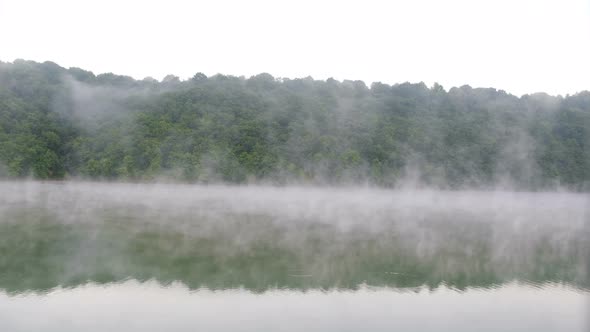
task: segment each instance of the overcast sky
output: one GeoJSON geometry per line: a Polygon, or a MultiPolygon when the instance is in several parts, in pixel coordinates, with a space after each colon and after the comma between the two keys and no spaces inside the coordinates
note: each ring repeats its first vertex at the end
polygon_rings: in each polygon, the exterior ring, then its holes
{"type": "Polygon", "coordinates": [[[564,95],[590,89],[590,0],[501,0],[323,1],[319,0],[275,1],[250,0],[180,1],[134,1],[112,0],[89,1],[45,0],[0,0],[0,61],[11,61],[18,58],[40,61],[50,60],[66,67],[80,67],[97,73],[110,72],[141,78],[148,76],[160,79],[167,74],[175,74],[185,79],[200,71],[210,76],[217,73],[249,76],[266,71],[276,77],[304,77],[364,80],[368,84],[376,80],[391,84],[405,82],[441,83],[445,88],[467,84],[477,87],[495,87],[518,95],[540,91],[564,95]]]}

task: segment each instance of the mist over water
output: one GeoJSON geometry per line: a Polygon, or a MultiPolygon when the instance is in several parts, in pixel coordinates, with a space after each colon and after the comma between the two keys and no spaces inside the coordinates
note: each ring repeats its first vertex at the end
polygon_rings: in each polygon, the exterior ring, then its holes
{"type": "Polygon", "coordinates": [[[212,288],[245,287],[258,291],[275,288],[356,288],[362,284],[397,287],[436,286],[443,284],[460,289],[471,286],[489,287],[516,280],[543,284],[549,282],[567,283],[580,288],[588,288],[588,194],[569,193],[465,192],[423,190],[384,190],[368,188],[344,188],[180,185],[52,182],[3,182],[0,186],[0,227],[5,238],[1,263],[3,288],[11,291],[42,290],[62,285],[74,285],[88,281],[109,282],[133,278],[142,280],[155,279],[163,283],[181,281],[191,288],[212,288]]]}
{"type": "Polygon", "coordinates": [[[453,191],[401,189],[389,190],[366,187],[244,186],[72,182],[0,181],[0,310],[1,326],[15,332],[36,329],[41,325],[20,318],[33,311],[41,311],[49,329],[72,330],[123,329],[127,331],[159,330],[165,326],[179,332],[195,325],[211,331],[251,331],[288,325],[282,330],[293,331],[313,326],[319,330],[357,330],[364,327],[377,331],[403,328],[412,331],[466,331],[480,325],[491,331],[531,329],[538,331],[584,331],[587,325],[590,243],[588,194],[559,192],[453,191]],[[77,310],[68,314],[68,308],[84,304],[86,310],[105,318],[103,323],[77,310]],[[169,311],[172,318],[155,315],[140,322],[139,313],[169,311]],[[230,313],[227,308],[251,308],[240,314],[230,313]],[[261,319],[261,312],[282,318],[261,319]]]}

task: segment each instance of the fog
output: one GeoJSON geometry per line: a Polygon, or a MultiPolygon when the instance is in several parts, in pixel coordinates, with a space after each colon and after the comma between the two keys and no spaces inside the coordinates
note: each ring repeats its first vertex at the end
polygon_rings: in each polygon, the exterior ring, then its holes
{"type": "Polygon", "coordinates": [[[397,287],[416,287],[424,284],[435,288],[443,284],[459,289],[467,287],[489,287],[516,280],[538,284],[560,282],[583,288],[588,288],[589,226],[589,195],[561,192],[448,191],[426,190],[386,190],[367,187],[237,186],[211,186],[168,184],[133,184],[90,182],[24,182],[0,182],[0,225],[2,232],[4,253],[0,258],[0,269],[11,272],[0,275],[1,287],[11,291],[50,289],[59,285],[76,285],[87,281],[110,282],[133,278],[142,280],[155,279],[164,283],[179,281],[192,288],[211,288],[244,287],[257,291],[275,288],[357,288],[362,284],[397,287]]]}
{"type": "Polygon", "coordinates": [[[588,191],[590,156],[588,152],[590,120],[590,92],[563,97],[540,93],[518,97],[494,88],[444,87],[440,85],[401,83],[392,86],[376,82],[368,86],[362,81],[352,81],[276,78],[266,72],[248,78],[222,75],[208,77],[201,73],[182,81],[172,75],[160,82],[149,79],[139,81],[127,76],[108,74],[97,75],[79,68],[64,68],[55,63],[18,60],[0,65],[0,80],[3,96],[2,126],[0,134],[0,177],[13,179],[98,180],[143,182],[172,181],[182,183],[219,184],[368,185],[389,188],[493,189],[542,191],[563,188],[573,191],[588,191]]]}
{"type": "MultiPolygon", "coordinates": [[[[258,214],[270,217],[273,222],[280,223],[311,221],[344,227],[359,226],[383,226],[390,222],[409,222],[451,216],[476,222],[501,223],[507,225],[525,225],[533,227],[549,224],[570,228],[580,228],[588,221],[589,195],[580,193],[556,192],[458,191],[403,189],[393,190],[365,187],[266,186],[250,185],[237,186],[219,185],[201,185],[149,183],[145,184],[102,182],[69,182],[5,181],[0,183],[0,201],[3,209],[20,206],[43,208],[58,214],[61,222],[96,222],[96,218],[79,218],[86,213],[90,215],[109,208],[130,208],[147,215],[156,214],[163,216],[205,216],[214,220],[227,215],[258,214]]],[[[155,220],[160,224],[172,227],[179,226],[164,220],[155,220]]]]}

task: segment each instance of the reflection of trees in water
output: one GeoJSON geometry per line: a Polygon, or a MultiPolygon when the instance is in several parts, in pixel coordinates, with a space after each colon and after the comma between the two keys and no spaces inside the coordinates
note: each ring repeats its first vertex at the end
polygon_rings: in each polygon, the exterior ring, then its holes
{"type": "Polygon", "coordinates": [[[492,287],[515,280],[537,283],[561,282],[582,288],[589,288],[587,260],[589,256],[588,231],[568,228],[566,222],[539,225],[515,232],[510,224],[475,221],[465,215],[425,218],[410,225],[392,220],[373,230],[359,225],[345,228],[313,221],[275,222],[272,217],[263,215],[230,215],[214,220],[202,219],[186,216],[154,223],[144,223],[133,212],[118,210],[105,211],[98,222],[63,222],[46,209],[4,211],[0,229],[0,288],[13,292],[32,290],[45,290],[58,286],[74,286],[90,281],[106,283],[132,278],[140,280],[155,279],[163,283],[180,281],[193,289],[204,287],[214,289],[242,287],[255,291],[262,291],[272,288],[291,288],[295,289],[332,288],[355,289],[362,285],[397,287],[415,287],[425,285],[434,289],[442,284],[461,290],[467,287],[492,287]],[[191,225],[183,228],[169,225],[191,225]]]}

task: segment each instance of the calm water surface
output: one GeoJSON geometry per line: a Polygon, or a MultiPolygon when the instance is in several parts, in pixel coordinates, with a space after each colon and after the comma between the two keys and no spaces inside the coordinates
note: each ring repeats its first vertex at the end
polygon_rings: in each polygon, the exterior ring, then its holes
{"type": "Polygon", "coordinates": [[[590,268],[589,195],[568,193],[397,191],[356,188],[327,189],[298,187],[288,188],[74,183],[0,182],[0,331],[446,331],[589,331],[590,295],[590,268]]]}

